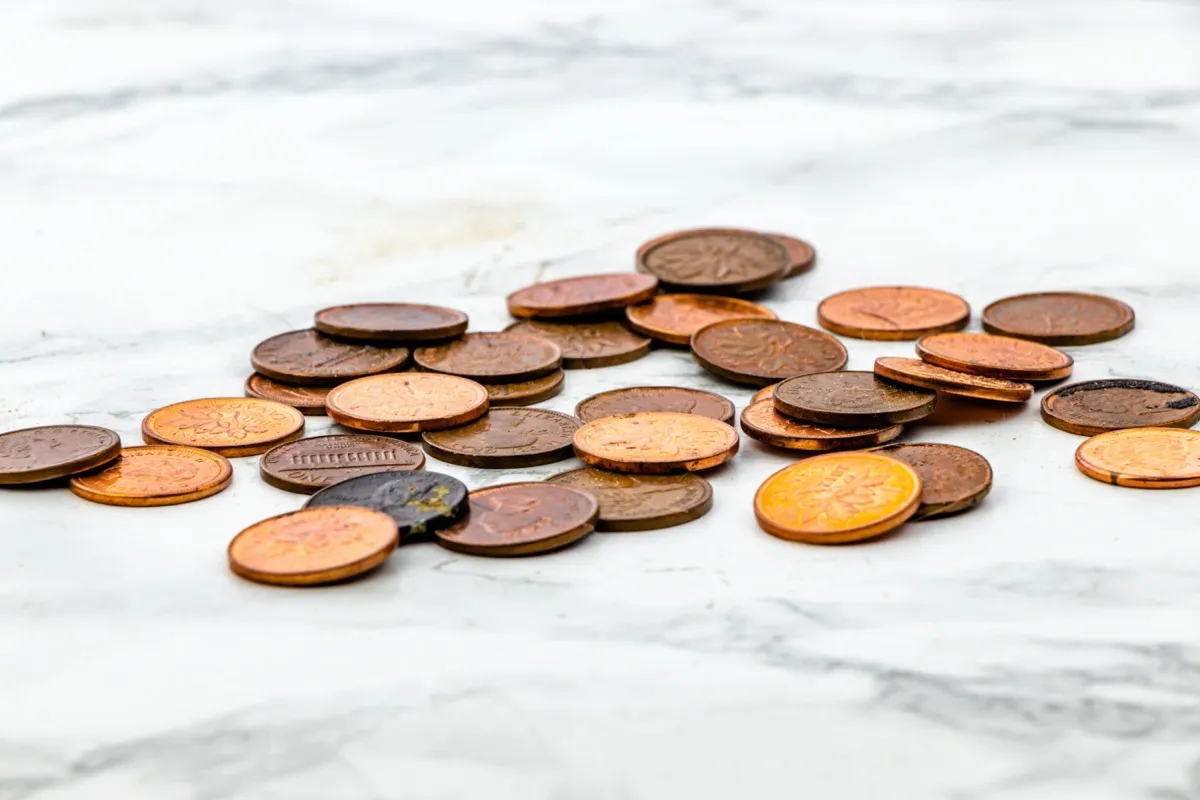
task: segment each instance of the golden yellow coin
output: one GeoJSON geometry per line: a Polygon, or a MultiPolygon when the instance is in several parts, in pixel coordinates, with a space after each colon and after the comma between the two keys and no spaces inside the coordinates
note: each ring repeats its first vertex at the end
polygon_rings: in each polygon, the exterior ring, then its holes
{"type": "Polygon", "coordinates": [[[100,470],[72,477],[70,484],[71,491],[82,498],[102,504],[122,506],[160,506],[186,503],[207,497],[226,489],[232,478],[232,468],[229,461],[221,455],[204,449],[175,446],[125,447],[116,461],[100,470]]]}
{"type": "Polygon", "coordinates": [[[1158,489],[1180,488],[1200,485],[1200,432],[1188,429],[1168,428],[1133,428],[1107,432],[1090,438],[1077,449],[1075,459],[1077,467],[1087,476],[1104,483],[1135,488],[1158,489]]]}
{"type": "Polygon", "coordinates": [[[201,448],[229,457],[257,455],[279,444],[300,438],[304,430],[304,417],[296,408],[273,401],[247,397],[201,399],[178,403],[155,410],[145,417],[142,424],[143,439],[148,444],[176,445],[201,448]]]}

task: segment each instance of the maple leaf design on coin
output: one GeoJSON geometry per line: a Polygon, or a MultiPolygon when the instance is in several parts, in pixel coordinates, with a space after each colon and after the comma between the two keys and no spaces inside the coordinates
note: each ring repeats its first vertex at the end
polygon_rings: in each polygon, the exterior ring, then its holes
{"type": "Polygon", "coordinates": [[[205,410],[186,408],[180,410],[180,415],[183,419],[175,425],[180,430],[213,437],[227,437],[231,439],[242,440],[253,434],[265,433],[270,429],[260,423],[253,422],[253,418],[244,418],[241,411],[226,412],[219,410],[205,410]]]}
{"type": "Polygon", "coordinates": [[[899,495],[899,490],[887,485],[889,477],[886,473],[876,472],[871,468],[860,474],[846,476],[842,471],[836,471],[815,487],[797,490],[793,495],[801,522],[805,524],[821,518],[831,519],[840,524],[848,522],[871,506],[892,500],[899,495]]]}

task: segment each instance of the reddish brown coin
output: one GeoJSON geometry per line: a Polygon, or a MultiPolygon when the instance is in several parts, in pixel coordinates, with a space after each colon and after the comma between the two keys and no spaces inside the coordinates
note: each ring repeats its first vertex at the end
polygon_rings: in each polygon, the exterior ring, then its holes
{"type": "Polygon", "coordinates": [[[1055,380],[1069,376],[1073,368],[1073,358],[1064,352],[1039,343],[1008,337],[974,333],[945,333],[926,336],[916,343],[917,352],[922,360],[947,369],[1016,381],[1042,381],[1055,380]]]}
{"type": "Polygon", "coordinates": [[[794,277],[807,271],[812,267],[816,259],[815,249],[808,242],[788,235],[773,233],[766,233],[765,235],[775,240],[784,246],[788,253],[789,265],[783,277],[788,278],[794,277]]]}
{"type": "Polygon", "coordinates": [[[483,384],[488,394],[490,407],[526,406],[542,402],[557,395],[562,391],[564,383],[564,372],[560,369],[548,375],[523,382],[498,384],[483,384]]]}
{"type": "Polygon", "coordinates": [[[637,254],[637,269],[658,277],[662,286],[669,291],[692,292],[748,292],[763,288],[782,278],[791,263],[787,249],[779,242],[768,236],[751,231],[736,229],[697,229],[671,233],[643,244],[637,254]]]}
{"type": "Polygon", "coordinates": [[[762,400],[768,400],[773,399],[774,391],[775,387],[779,384],[770,384],[758,390],[752,397],[751,403],[756,403],[762,400]]]}
{"type": "Polygon", "coordinates": [[[543,338],[556,344],[562,352],[562,367],[566,369],[607,367],[630,362],[643,357],[650,352],[651,340],[634,332],[619,322],[613,321],[567,322],[549,322],[538,320],[523,320],[507,326],[506,330],[543,338]]]}
{"type": "Polygon", "coordinates": [[[671,412],[702,415],[732,425],[735,412],[734,404],[717,394],[700,390],[678,387],[634,387],[607,391],[582,400],[575,409],[575,416],[586,423],[605,417],[644,412],[671,412]]]}
{"type": "Polygon", "coordinates": [[[766,399],[754,403],[744,409],[741,416],[741,428],[748,436],[769,445],[781,448],[814,451],[856,450],[881,444],[897,438],[903,431],[903,425],[893,425],[874,428],[847,429],[807,424],[792,419],[775,411],[773,399],[766,399]]]}
{"type": "Polygon", "coordinates": [[[598,501],[591,494],[565,486],[542,482],[509,484],[480,489],[469,494],[469,514],[455,525],[435,533],[438,543],[447,549],[474,555],[501,557],[535,555],[560,549],[576,542],[591,533],[599,513],[598,501]]]}
{"type": "Polygon", "coordinates": [[[898,459],[910,465],[919,474],[922,484],[921,502],[912,520],[930,519],[963,512],[980,504],[989,492],[994,481],[990,463],[981,455],[968,449],[951,445],[931,443],[888,444],[873,451],[898,459]]]}
{"type": "Polygon", "coordinates": [[[283,490],[306,494],[311,494],[330,485],[362,475],[400,470],[419,470],[425,464],[425,456],[417,446],[389,437],[360,434],[348,434],[307,438],[277,446],[264,454],[260,462],[260,475],[265,482],[283,490]]]}
{"type": "Polygon", "coordinates": [[[444,307],[407,303],[363,303],[326,308],[316,313],[314,327],[322,333],[338,338],[400,344],[434,341],[457,337],[464,333],[468,325],[468,317],[463,312],[444,307]]]}
{"type": "Polygon", "coordinates": [[[142,422],[142,436],[147,444],[177,445],[205,449],[229,457],[257,455],[279,444],[302,437],[305,425],[304,417],[294,408],[277,402],[255,398],[207,398],[176,403],[156,410],[147,415],[142,422]]]}
{"type": "Polygon", "coordinates": [[[713,490],[706,479],[692,473],[673,475],[645,475],[625,474],[589,467],[585,467],[546,478],[548,482],[572,487],[593,495],[599,502],[599,516],[595,526],[598,531],[643,531],[675,526],[700,518],[712,508],[713,490]]]}
{"type": "Polygon", "coordinates": [[[740,442],[736,431],[728,424],[699,415],[664,412],[648,412],[602,418],[586,424],[576,432],[574,442],[576,455],[586,464],[615,471],[653,474],[683,471],[698,471],[718,466],[732,459],[738,451],[740,442]]]}
{"type": "Polygon", "coordinates": [[[935,392],[893,383],[877,378],[873,372],[849,371],[822,373],[795,377],[781,383],[774,391],[774,404],[777,411],[803,422],[841,427],[874,428],[914,421],[932,414],[938,398],[935,392]]]}
{"type": "Polygon", "coordinates": [[[92,502],[115,506],[140,507],[182,504],[206,498],[225,489],[232,480],[232,466],[226,458],[216,453],[192,447],[166,446],[125,447],[117,460],[99,470],[72,477],[70,487],[74,494],[92,502]]]}
{"type": "Polygon", "coordinates": [[[471,467],[495,469],[521,468],[551,463],[571,457],[574,434],[581,424],[575,417],[546,409],[518,408],[496,408],[475,422],[457,428],[425,433],[423,437],[424,446],[429,455],[443,462],[471,467]]]}
{"type": "Polygon", "coordinates": [[[884,286],[856,289],[836,294],[822,301],[818,308],[818,320],[822,327],[842,335],[868,340],[896,340],[917,339],[926,334],[962,330],[970,319],[970,307],[961,297],[944,291],[918,287],[884,286]]]}
{"type": "Polygon", "coordinates": [[[305,386],[278,382],[254,372],[246,381],[244,391],[246,396],[282,403],[295,408],[305,415],[325,415],[325,399],[331,387],[305,386]]]}
{"type": "Polygon", "coordinates": [[[1179,386],[1153,381],[1130,379],[1105,379],[1072,384],[1059,388],[1043,397],[1041,405],[1042,418],[1050,425],[1070,433],[1092,436],[1113,430],[1147,427],[1192,427],[1200,418],[1200,398],[1194,393],[1179,386]]]}
{"type": "Polygon", "coordinates": [[[705,369],[731,381],[757,386],[762,386],[800,375],[838,370],[845,366],[848,356],[845,347],[831,336],[820,331],[793,323],[775,320],[750,320],[721,321],[706,326],[694,334],[691,343],[693,357],[705,369]]]}
{"type": "Polygon", "coordinates": [[[0,434],[0,485],[11,485],[41,482],[64,477],[96,468],[112,462],[121,454],[121,438],[114,432],[102,427],[73,425],[52,425],[16,430],[0,434]]]}
{"type": "Polygon", "coordinates": [[[569,278],[536,284],[517,291],[507,297],[509,312],[515,317],[558,318],[585,315],[620,308],[647,300],[657,292],[658,279],[651,275],[632,273],[613,273],[569,278]]]}
{"type": "Polygon", "coordinates": [[[250,360],[255,371],[275,380],[302,385],[331,385],[360,377],[399,369],[407,363],[411,351],[403,347],[382,347],[341,341],[325,336],[312,328],[284,333],[270,338],[255,346],[250,360]]]}
{"type": "Polygon", "coordinates": [[[1032,384],[959,372],[942,368],[917,359],[884,357],[876,360],[874,371],[880,377],[904,384],[934,390],[939,390],[958,395],[1003,402],[1026,402],[1032,395],[1033,389],[1032,384]]]}
{"type": "Polygon", "coordinates": [[[1012,296],[992,303],[982,313],[983,328],[990,333],[1025,339],[1056,346],[1084,345],[1112,340],[1123,336],[1133,329],[1135,322],[1133,309],[1121,301],[1098,295],[1073,292],[1051,292],[1012,296]]]}
{"type": "Polygon", "coordinates": [[[486,389],[474,381],[455,376],[424,373],[373,376],[346,383],[334,388],[327,397],[327,414],[340,424],[356,429],[381,432],[413,432],[448,428],[469,423],[488,412],[489,403],[486,389]]]}
{"type": "Polygon", "coordinates": [[[647,303],[628,307],[625,312],[628,325],[635,330],[660,341],[678,345],[688,345],[693,334],[706,325],[722,320],[753,318],[776,319],[775,313],[760,305],[744,300],[716,295],[688,294],[658,295],[647,303]]]}
{"type": "Polygon", "coordinates": [[[415,360],[420,367],[428,371],[465,377],[484,383],[509,383],[526,381],[552,373],[561,368],[562,358],[560,347],[543,338],[512,332],[468,333],[458,340],[438,346],[421,348],[415,351],[415,360]]]}

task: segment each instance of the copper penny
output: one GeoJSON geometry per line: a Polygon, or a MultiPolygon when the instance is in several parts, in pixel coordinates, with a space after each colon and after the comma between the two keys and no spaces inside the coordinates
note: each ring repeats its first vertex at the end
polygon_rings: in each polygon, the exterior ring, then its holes
{"type": "Polygon", "coordinates": [[[118,460],[97,471],[71,478],[70,488],[73,493],[89,501],[110,505],[147,507],[180,504],[202,499],[222,491],[232,481],[232,466],[226,458],[216,453],[197,448],[176,446],[141,446],[122,449],[118,460]]]}
{"type": "Polygon", "coordinates": [[[571,457],[574,434],[581,424],[575,417],[551,410],[524,408],[497,408],[473,423],[453,429],[424,433],[423,441],[427,453],[443,462],[471,467],[498,469],[527,467],[551,463],[571,457]]]}
{"type": "Polygon", "coordinates": [[[316,312],[314,324],[316,330],[333,337],[374,342],[404,344],[448,339],[462,335],[469,325],[466,313],[445,307],[407,303],[362,303],[328,308],[316,312]]]}
{"type": "Polygon", "coordinates": [[[427,371],[461,376],[485,383],[509,383],[525,381],[552,373],[561,367],[562,353],[558,346],[543,338],[513,332],[469,333],[457,340],[438,346],[421,348],[415,351],[415,362],[427,371]]]}
{"type": "Polygon", "coordinates": [[[586,398],[577,405],[574,415],[586,423],[606,417],[643,412],[673,412],[700,415],[732,424],[736,412],[733,403],[717,394],[701,390],[678,387],[633,387],[606,391],[586,398]]]}
{"type": "Polygon", "coordinates": [[[1069,376],[1073,368],[1073,357],[1046,345],[1009,337],[975,333],[945,333],[926,336],[916,343],[917,352],[922,360],[947,369],[1015,381],[1044,381],[1055,380],[1069,376]]]}
{"type": "Polygon", "coordinates": [[[812,267],[815,262],[816,256],[815,250],[811,244],[798,238],[782,234],[772,233],[766,233],[765,235],[783,245],[788,253],[789,265],[783,277],[788,278],[794,277],[805,272],[812,267]]]}
{"type": "Polygon", "coordinates": [[[340,341],[326,336],[313,329],[305,329],[280,334],[262,342],[254,348],[251,357],[252,366],[256,372],[279,381],[305,385],[331,385],[355,378],[399,369],[407,363],[411,351],[403,347],[381,347],[365,344],[340,341]]]}
{"type": "Polygon", "coordinates": [[[503,557],[535,555],[560,549],[576,542],[591,533],[598,515],[598,502],[591,494],[568,487],[541,482],[528,482],[489,487],[469,493],[469,514],[453,526],[436,532],[437,542],[447,549],[474,555],[503,557]]]}
{"type": "Polygon", "coordinates": [[[735,229],[701,229],[675,232],[644,243],[637,253],[637,269],[658,277],[663,288],[669,291],[726,292],[742,293],[764,288],[783,277],[791,262],[786,248],[773,238],[751,231],[735,229]]]}
{"type": "Polygon", "coordinates": [[[1135,488],[1158,489],[1182,488],[1200,485],[1200,432],[1175,428],[1134,428],[1106,432],[1088,439],[1076,451],[1075,459],[1077,467],[1087,476],[1104,483],[1135,488]]]}
{"type": "Polygon", "coordinates": [[[507,298],[508,310],[514,317],[533,318],[559,318],[586,315],[620,308],[647,300],[656,293],[659,280],[652,275],[632,273],[613,273],[568,278],[535,284],[512,293],[507,298]]]}
{"type": "Polygon", "coordinates": [[[278,402],[295,408],[307,416],[325,415],[325,400],[330,387],[304,386],[279,382],[254,372],[246,381],[244,391],[246,396],[278,402]]]}
{"type": "Polygon", "coordinates": [[[753,318],[776,319],[775,313],[764,307],[745,300],[715,295],[688,294],[660,295],[645,303],[625,308],[627,324],[635,330],[660,341],[677,345],[688,346],[692,335],[707,324],[723,320],[753,318]]]}
{"type": "Polygon", "coordinates": [[[557,395],[562,391],[564,383],[564,374],[561,369],[545,376],[522,382],[502,384],[484,384],[491,407],[518,406],[526,406],[541,402],[557,395]]]}
{"type": "Polygon", "coordinates": [[[907,463],[917,471],[922,481],[921,503],[912,520],[930,519],[963,512],[980,504],[992,488],[993,476],[991,466],[985,458],[972,450],[947,444],[925,443],[892,444],[873,450],[907,463]]]}
{"type": "Polygon", "coordinates": [[[327,414],[340,424],[356,429],[381,432],[413,432],[449,428],[471,422],[486,414],[489,406],[487,389],[474,381],[454,376],[425,373],[400,374],[371,376],[346,383],[332,389],[327,397],[327,414]]]}
{"type": "Polygon", "coordinates": [[[758,390],[752,397],[751,403],[756,403],[762,400],[766,400],[773,399],[774,390],[778,383],[770,384],[758,390]]]}
{"type": "Polygon", "coordinates": [[[841,427],[874,428],[909,422],[926,417],[933,412],[937,401],[936,392],[905,386],[878,379],[873,372],[850,371],[821,373],[796,377],[783,382],[774,391],[774,406],[781,413],[804,422],[841,427]]]}
{"type": "Polygon", "coordinates": [[[142,422],[143,439],[148,444],[163,444],[202,448],[229,457],[257,455],[279,444],[299,438],[303,433],[305,424],[303,415],[294,408],[274,401],[240,397],[236,398],[207,398],[176,403],[153,411],[142,422]]]}
{"type": "Polygon", "coordinates": [[[622,532],[653,530],[679,525],[703,517],[712,507],[713,490],[706,479],[691,473],[668,475],[647,475],[625,474],[589,467],[584,467],[549,477],[548,482],[571,487],[592,494],[599,501],[599,516],[595,524],[597,531],[622,532]]]}
{"type": "Polygon", "coordinates": [[[960,330],[966,326],[970,317],[970,306],[959,296],[939,290],[918,287],[884,286],[851,290],[828,297],[818,306],[818,320],[822,327],[842,335],[869,340],[894,340],[917,339],[927,334],[960,330]]]}
{"type": "Polygon", "coordinates": [[[566,369],[607,367],[630,362],[643,357],[649,353],[651,340],[635,333],[618,321],[566,322],[548,322],[537,320],[523,320],[507,326],[506,330],[543,338],[556,344],[562,352],[562,367],[566,369]]]}
{"type": "Polygon", "coordinates": [[[323,488],[361,475],[402,470],[420,470],[425,462],[425,456],[417,446],[389,437],[360,434],[348,434],[307,438],[277,446],[263,455],[259,465],[261,478],[268,484],[287,491],[309,494],[323,488]]]}
{"type": "Polygon", "coordinates": [[[1033,394],[1032,384],[954,371],[933,365],[918,359],[886,357],[876,359],[874,370],[877,376],[907,385],[981,399],[1006,402],[1026,402],[1033,394]]]}
{"type": "Polygon", "coordinates": [[[811,451],[855,450],[873,446],[896,439],[903,431],[903,425],[894,425],[875,428],[847,429],[812,425],[796,421],[776,411],[772,399],[766,399],[751,404],[744,409],[741,416],[741,428],[750,437],[775,447],[811,451]]]}
{"type": "Polygon", "coordinates": [[[607,417],[586,424],[577,431],[574,438],[574,448],[577,456],[586,464],[616,471],[652,474],[682,471],[696,471],[711,468],[729,461],[738,452],[739,440],[736,431],[728,424],[701,415],[666,412],[646,412],[607,417]]]}
{"type": "Polygon", "coordinates": [[[1070,433],[1091,436],[1113,430],[1144,427],[1168,427],[1191,428],[1200,418],[1200,396],[1181,387],[1154,381],[1130,379],[1106,379],[1077,383],[1062,387],[1046,395],[1041,402],[1042,417],[1051,426],[1070,433]]]}
{"type": "Polygon", "coordinates": [[[838,370],[845,366],[848,356],[845,347],[831,336],[820,331],[793,323],[775,320],[729,320],[710,324],[693,334],[691,345],[693,357],[705,369],[731,381],[762,387],[798,375],[838,370]]]}
{"type": "Polygon", "coordinates": [[[1036,341],[1044,344],[1064,346],[1093,344],[1119,338],[1132,330],[1135,324],[1135,316],[1132,308],[1121,301],[1098,295],[1073,292],[1052,292],[1013,296],[996,301],[984,309],[982,320],[984,329],[991,333],[1036,341]]]}
{"type": "Polygon", "coordinates": [[[93,426],[71,425],[52,425],[16,430],[0,434],[0,485],[26,484],[52,480],[92,469],[111,462],[119,456],[121,449],[120,437],[109,429],[93,426]]]}
{"type": "Polygon", "coordinates": [[[231,570],[241,577],[260,583],[289,586],[307,586],[333,583],[359,576],[380,566],[394,551],[398,543],[397,525],[388,515],[365,508],[348,506],[326,506],[306,509],[269,518],[244,529],[233,539],[228,548],[228,559],[231,570]]]}

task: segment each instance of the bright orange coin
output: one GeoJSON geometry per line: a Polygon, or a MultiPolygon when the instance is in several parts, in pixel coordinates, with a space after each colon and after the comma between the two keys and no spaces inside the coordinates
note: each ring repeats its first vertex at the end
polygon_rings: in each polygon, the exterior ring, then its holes
{"type": "Polygon", "coordinates": [[[731,459],[738,451],[739,437],[731,425],[705,416],[672,412],[644,412],[600,418],[584,425],[575,433],[574,448],[577,456],[587,464],[620,472],[655,473],[701,470],[717,466],[731,459]]]}
{"type": "Polygon", "coordinates": [[[377,432],[411,432],[443,429],[467,424],[484,415],[489,408],[488,391],[481,385],[467,378],[431,373],[405,373],[373,376],[345,383],[331,390],[326,399],[327,414],[334,420],[348,427],[377,432]]]}
{"type": "Polygon", "coordinates": [[[125,447],[116,461],[98,471],[73,477],[69,486],[73,493],[92,502],[120,506],[161,506],[185,503],[201,499],[220,492],[231,483],[232,467],[226,458],[214,452],[197,448],[172,446],[125,447]]]}
{"type": "Polygon", "coordinates": [[[753,318],[776,319],[776,314],[763,306],[744,300],[716,295],[684,294],[656,296],[647,302],[625,308],[626,321],[629,327],[642,334],[664,342],[685,346],[689,345],[692,334],[708,324],[729,319],[753,318]]]}
{"type": "Polygon", "coordinates": [[[1158,489],[1182,488],[1200,485],[1200,432],[1188,429],[1168,428],[1133,428],[1106,432],[1090,438],[1077,449],[1075,459],[1077,467],[1087,476],[1104,483],[1135,488],[1158,489]]]}
{"type": "Polygon", "coordinates": [[[751,403],[756,403],[762,400],[773,399],[775,387],[780,384],[776,383],[775,384],[771,384],[761,389],[753,395],[751,403]]]}
{"type": "Polygon", "coordinates": [[[919,287],[883,286],[856,289],[833,295],[822,301],[818,308],[818,322],[825,328],[841,335],[868,340],[895,340],[916,339],[926,334],[961,330],[970,319],[970,307],[961,297],[944,291],[919,287]]]}
{"type": "Polygon", "coordinates": [[[142,422],[143,438],[147,444],[162,444],[203,448],[230,458],[260,454],[279,444],[299,438],[304,432],[304,417],[297,409],[277,402],[252,397],[200,399],[173,404],[153,411],[142,422]]]}
{"type": "Polygon", "coordinates": [[[916,343],[917,352],[922,360],[947,369],[1015,381],[1048,381],[1067,377],[1073,370],[1073,357],[1045,344],[1008,337],[977,333],[943,333],[926,336],[916,343]]]}

